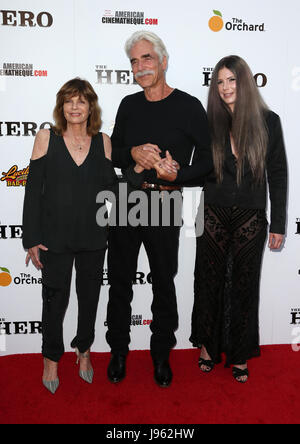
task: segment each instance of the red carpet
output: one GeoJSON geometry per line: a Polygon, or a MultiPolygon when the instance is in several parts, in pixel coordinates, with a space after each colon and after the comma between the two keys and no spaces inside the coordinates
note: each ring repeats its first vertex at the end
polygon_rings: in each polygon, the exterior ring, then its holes
{"type": "Polygon", "coordinates": [[[156,386],[153,380],[152,362],[148,352],[131,352],[128,358],[126,379],[120,385],[113,385],[106,379],[106,369],[111,355],[96,353],[92,354],[92,360],[95,372],[94,384],[90,386],[79,379],[78,369],[75,365],[75,355],[68,353],[62,359],[59,372],[60,386],[55,396],[47,392],[41,384],[42,360],[40,355],[17,355],[0,358],[0,424],[296,424],[300,423],[300,397],[298,392],[300,384],[300,352],[293,352],[290,346],[264,346],[262,350],[262,356],[249,362],[250,378],[246,385],[236,383],[231,376],[231,370],[219,364],[211,374],[202,374],[197,365],[199,350],[173,351],[171,357],[174,379],[172,386],[166,390],[156,386]]]}

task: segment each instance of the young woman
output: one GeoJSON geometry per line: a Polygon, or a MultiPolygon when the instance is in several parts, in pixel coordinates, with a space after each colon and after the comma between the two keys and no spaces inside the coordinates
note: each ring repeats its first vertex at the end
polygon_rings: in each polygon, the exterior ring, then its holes
{"type": "MultiPolygon", "coordinates": [[[[192,321],[192,334],[190,339],[194,346],[202,348],[199,364],[202,371],[207,372],[211,371],[216,363],[221,362],[221,353],[225,352],[227,357],[226,366],[233,365],[233,376],[239,382],[245,383],[249,376],[247,361],[251,358],[260,354],[259,343],[259,324],[258,315],[261,262],[267,233],[266,206],[266,191],[268,182],[271,207],[271,218],[269,232],[269,248],[278,250],[283,244],[285,231],[287,182],[287,165],[281,125],[278,115],[268,109],[261,97],[250,69],[245,61],[236,55],[223,58],[217,65],[213,74],[208,97],[208,119],[210,125],[214,171],[206,180],[204,187],[205,213],[205,223],[204,234],[197,239],[197,249],[195,273],[195,297],[192,321]]],[[[187,179],[193,179],[196,175],[196,165],[182,172],[169,174],[163,171],[163,162],[157,165],[158,174],[162,177],[177,182],[180,174],[187,179]]],[[[169,165],[173,159],[169,156],[169,165]]]]}
{"type": "Polygon", "coordinates": [[[99,132],[101,123],[97,94],[87,81],[76,78],[66,83],[58,93],[54,112],[55,126],[49,130],[40,130],[36,137],[30,164],[30,170],[25,193],[23,220],[24,235],[23,244],[28,251],[26,263],[31,259],[35,266],[42,270],[43,286],[43,306],[42,323],[43,343],[42,352],[44,359],[43,385],[54,395],[59,385],[58,363],[64,352],[63,333],[63,320],[68,305],[73,262],[76,270],[76,288],[78,300],[78,325],[77,334],[71,345],[76,351],[80,365],[80,377],[89,383],[93,381],[93,370],[90,360],[90,348],[94,340],[94,330],[102,276],[103,263],[107,244],[107,229],[96,224],[96,214],[97,210],[96,197],[99,191],[113,184],[115,176],[111,161],[111,143],[108,136],[99,132]]]}

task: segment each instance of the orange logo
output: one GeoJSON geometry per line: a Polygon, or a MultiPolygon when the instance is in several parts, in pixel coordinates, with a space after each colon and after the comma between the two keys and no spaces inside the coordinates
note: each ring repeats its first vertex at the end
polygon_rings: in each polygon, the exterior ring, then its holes
{"type": "Polygon", "coordinates": [[[6,287],[10,285],[12,281],[11,274],[10,276],[10,271],[6,268],[4,268],[0,267],[0,286],[6,287]]]}
{"type": "Polygon", "coordinates": [[[218,32],[223,28],[224,24],[221,12],[216,10],[212,10],[215,15],[211,17],[208,24],[209,24],[209,28],[214,32],[218,32]]]}

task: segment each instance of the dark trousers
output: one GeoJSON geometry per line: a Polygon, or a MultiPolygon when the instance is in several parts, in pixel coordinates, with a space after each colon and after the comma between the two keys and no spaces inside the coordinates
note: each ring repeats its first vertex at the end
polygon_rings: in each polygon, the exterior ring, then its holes
{"type": "Polygon", "coordinates": [[[77,333],[71,344],[73,348],[77,347],[82,354],[88,350],[94,341],[96,316],[102,279],[104,256],[105,258],[105,249],[94,251],[90,251],[72,252],[59,254],[48,251],[41,251],[41,261],[43,265],[42,274],[43,289],[42,292],[43,299],[42,330],[43,338],[42,353],[44,357],[58,363],[64,352],[63,331],[63,322],[69,301],[72,272],[74,261],[76,272],[76,289],[78,301],[78,322],[77,333]]]}
{"type": "Polygon", "coordinates": [[[176,296],[174,280],[178,267],[178,252],[180,227],[176,226],[166,227],[140,227],[109,227],[108,271],[110,287],[107,317],[108,330],[106,338],[111,348],[112,353],[119,353],[124,355],[128,354],[130,339],[131,305],[133,297],[132,283],[135,277],[139,252],[142,243],[143,243],[148,257],[152,278],[153,302],[151,307],[153,315],[153,320],[150,327],[152,334],[150,347],[153,359],[163,359],[168,358],[170,350],[176,345],[175,331],[178,327],[178,317],[176,296]]]}

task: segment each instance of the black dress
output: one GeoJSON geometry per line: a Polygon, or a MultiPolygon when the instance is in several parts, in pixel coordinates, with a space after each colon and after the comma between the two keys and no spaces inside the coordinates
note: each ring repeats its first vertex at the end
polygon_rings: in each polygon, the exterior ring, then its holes
{"type": "Polygon", "coordinates": [[[195,298],[192,319],[192,334],[190,339],[195,347],[205,346],[212,360],[216,363],[221,362],[221,353],[226,352],[226,365],[235,364],[243,364],[249,359],[260,354],[259,341],[259,293],[261,264],[268,224],[265,216],[266,200],[266,186],[268,181],[271,206],[271,216],[270,233],[285,234],[287,182],[287,166],[284,145],[279,117],[275,113],[269,112],[266,118],[269,134],[269,140],[266,164],[266,182],[261,186],[255,186],[250,166],[246,164],[241,186],[236,185],[236,162],[232,152],[229,137],[225,148],[224,179],[222,184],[218,185],[213,174],[208,178],[204,187],[205,215],[203,235],[197,239],[195,275],[195,298]]]}
{"type": "Polygon", "coordinates": [[[100,191],[113,189],[116,178],[112,164],[105,156],[102,133],[92,137],[89,152],[82,166],[77,166],[66,147],[63,137],[56,134],[51,130],[47,154],[41,158],[30,162],[30,169],[25,193],[23,217],[23,244],[26,249],[42,244],[47,247],[47,251],[40,250],[40,260],[42,264],[42,296],[43,300],[42,327],[43,340],[42,349],[43,356],[55,362],[59,361],[64,352],[63,329],[64,316],[69,302],[73,265],[76,271],[76,290],[78,301],[78,317],[77,332],[71,344],[73,348],[77,347],[82,354],[89,349],[94,340],[96,316],[102,279],[104,258],[107,244],[108,228],[98,225],[96,218],[97,210],[104,205],[97,204],[96,197],[100,191]]]}
{"type": "Polygon", "coordinates": [[[102,134],[100,133],[92,137],[90,150],[83,164],[79,166],[73,160],[65,144],[63,137],[55,134],[51,129],[48,151],[46,155],[36,160],[31,160],[28,180],[26,185],[23,216],[23,244],[25,249],[41,244],[46,245],[51,252],[62,253],[68,251],[93,251],[99,249],[106,248],[108,232],[108,228],[99,226],[96,219],[96,214],[99,209],[99,205],[96,201],[97,194],[101,191],[113,188],[116,178],[112,163],[105,156],[102,134]]]}

